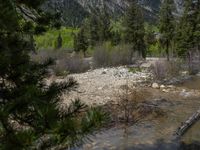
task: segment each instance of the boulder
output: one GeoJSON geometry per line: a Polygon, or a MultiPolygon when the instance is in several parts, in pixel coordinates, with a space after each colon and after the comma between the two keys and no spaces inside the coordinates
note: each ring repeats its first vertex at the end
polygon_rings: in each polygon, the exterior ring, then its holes
{"type": "Polygon", "coordinates": [[[157,83],[153,83],[152,86],[152,88],[157,89],[159,89],[159,84],[157,83]]]}

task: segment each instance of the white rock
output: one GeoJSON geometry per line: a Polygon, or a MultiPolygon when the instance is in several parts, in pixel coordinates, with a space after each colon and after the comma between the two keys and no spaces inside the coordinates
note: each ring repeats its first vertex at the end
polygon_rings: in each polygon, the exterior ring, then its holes
{"type": "Polygon", "coordinates": [[[166,86],[169,88],[174,88],[176,86],[170,85],[166,86]]]}
{"type": "Polygon", "coordinates": [[[162,91],[166,93],[169,93],[169,89],[163,89],[162,91]]]}
{"type": "Polygon", "coordinates": [[[166,87],[163,85],[161,85],[160,88],[162,88],[162,89],[166,87]]]}
{"type": "Polygon", "coordinates": [[[99,87],[98,90],[102,90],[103,88],[104,87],[99,87]]]}
{"type": "Polygon", "coordinates": [[[150,68],[152,64],[148,62],[149,63],[143,63],[139,66],[142,68],[150,68]]]}
{"type": "Polygon", "coordinates": [[[188,75],[190,73],[188,71],[184,71],[180,73],[183,75],[188,75]]]}
{"type": "Polygon", "coordinates": [[[152,86],[152,88],[156,89],[160,88],[159,87],[158,83],[153,83],[152,86]]]}

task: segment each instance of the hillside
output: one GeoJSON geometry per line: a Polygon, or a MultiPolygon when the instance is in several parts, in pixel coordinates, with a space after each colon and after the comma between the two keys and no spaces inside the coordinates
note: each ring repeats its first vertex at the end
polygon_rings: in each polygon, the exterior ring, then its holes
{"type": "MultiPolygon", "coordinates": [[[[44,7],[46,10],[51,11],[57,11],[61,12],[63,17],[62,16],[63,22],[64,24],[72,26],[76,26],[80,24],[85,17],[95,10],[104,8],[105,7],[106,9],[110,14],[112,16],[118,17],[126,11],[126,9],[130,4],[131,0],[48,0],[44,7]]],[[[149,21],[155,20],[157,17],[162,0],[139,0],[140,5],[144,8],[145,15],[145,19],[149,21]]],[[[183,5],[183,0],[174,0],[176,5],[176,10],[173,11],[176,13],[181,13],[183,5]]]]}

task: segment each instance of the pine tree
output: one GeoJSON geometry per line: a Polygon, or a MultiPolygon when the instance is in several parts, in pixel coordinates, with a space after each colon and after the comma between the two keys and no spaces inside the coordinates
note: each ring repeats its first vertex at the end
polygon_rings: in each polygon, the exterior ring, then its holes
{"type": "Polygon", "coordinates": [[[181,56],[185,57],[187,54],[189,50],[200,47],[199,46],[199,41],[200,37],[199,30],[200,32],[199,24],[200,24],[199,20],[200,8],[199,10],[200,4],[199,0],[198,1],[188,0],[189,1],[185,1],[185,6],[184,13],[180,20],[178,27],[178,32],[176,38],[177,43],[177,47],[178,55],[181,56]]]}
{"type": "Polygon", "coordinates": [[[125,41],[131,44],[132,44],[132,50],[131,59],[134,51],[138,51],[141,57],[142,56],[144,59],[146,56],[146,48],[144,40],[145,32],[144,26],[144,22],[141,8],[138,5],[134,0],[131,5],[126,14],[124,23],[125,27],[125,41]]]}
{"type": "Polygon", "coordinates": [[[161,35],[161,42],[160,40],[161,46],[165,49],[166,53],[168,62],[169,60],[169,51],[172,44],[173,39],[174,39],[175,24],[174,15],[173,17],[173,12],[175,7],[174,6],[174,1],[172,0],[164,0],[164,1],[161,7],[159,21],[159,28],[161,35]]]}
{"type": "Polygon", "coordinates": [[[195,8],[196,18],[196,22],[195,37],[195,42],[197,46],[197,48],[200,52],[200,0],[197,0],[195,4],[195,8]]]}
{"type": "Polygon", "coordinates": [[[53,26],[55,21],[51,19],[41,11],[37,11],[42,1],[38,0],[30,1],[32,0],[0,0],[0,49],[0,129],[0,150],[7,150],[38,149],[65,149],[75,143],[96,126],[99,126],[102,120],[97,119],[93,116],[102,116],[96,108],[94,114],[90,116],[92,109],[87,114],[82,111],[86,109],[84,104],[77,100],[64,109],[57,107],[61,105],[60,97],[63,91],[71,91],[77,84],[73,79],[69,79],[68,82],[60,83],[53,82],[48,86],[45,80],[48,75],[48,66],[52,63],[51,59],[41,64],[34,62],[30,59],[30,54],[33,50],[33,35],[41,33],[41,31],[45,31],[48,27],[53,26]]]}
{"type": "Polygon", "coordinates": [[[88,48],[88,44],[89,46],[87,38],[85,35],[85,31],[82,27],[76,36],[75,34],[74,45],[74,49],[77,53],[78,52],[82,51],[84,55],[85,56],[87,55],[85,54],[88,48]]]}
{"type": "Polygon", "coordinates": [[[102,11],[99,12],[99,22],[100,20],[99,25],[99,32],[100,40],[101,42],[108,41],[110,38],[111,40],[111,29],[110,31],[111,21],[110,16],[105,7],[104,5],[104,9],[103,7],[102,11]]]}
{"type": "Polygon", "coordinates": [[[62,39],[61,33],[60,32],[57,38],[56,45],[56,49],[58,49],[62,48],[62,44],[63,40],[62,39]]]}
{"type": "Polygon", "coordinates": [[[93,48],[100,40],[99,30],[100,28],[99,29],[100,23],[99,18],[94,14],[92,14],[88,20],[89,22],[89,38],[90,44],[93,48]]]}

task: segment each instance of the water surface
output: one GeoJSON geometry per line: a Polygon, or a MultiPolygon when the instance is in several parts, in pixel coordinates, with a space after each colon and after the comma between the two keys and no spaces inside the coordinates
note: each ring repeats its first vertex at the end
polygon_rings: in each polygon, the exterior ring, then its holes
{"type": "MultiPolygon", "coordinates": [[[[92,142],[88,144],[84,144],[80,149],[89,150],[109,150],[113,149],[118,150],[200,150],[200,121],[199,121],[187,131],[187,132],[181,139],[177,140],[174,134],[176,130],[181,124],[183,122],[189,117],[196,111],[200,108],[200,98],[193,99],[187,98],[189,99],[180,99],[175,95],[170,101],[172,105],[164,105],[163,110],[167,113],[163,116],[158,118],[153,118],[145,120],[135,125],[128,127],[125,126],[121,127],[117,127],[106,130],[96,134],[96,135],[91,137],[92,142]]],[[[200,90],[200,77],[195,77],[185,82],[180,85],[184,88],[200,90]]],[[[171,98],[171,93],[169,93],[169,97],[171,98]]]]}

